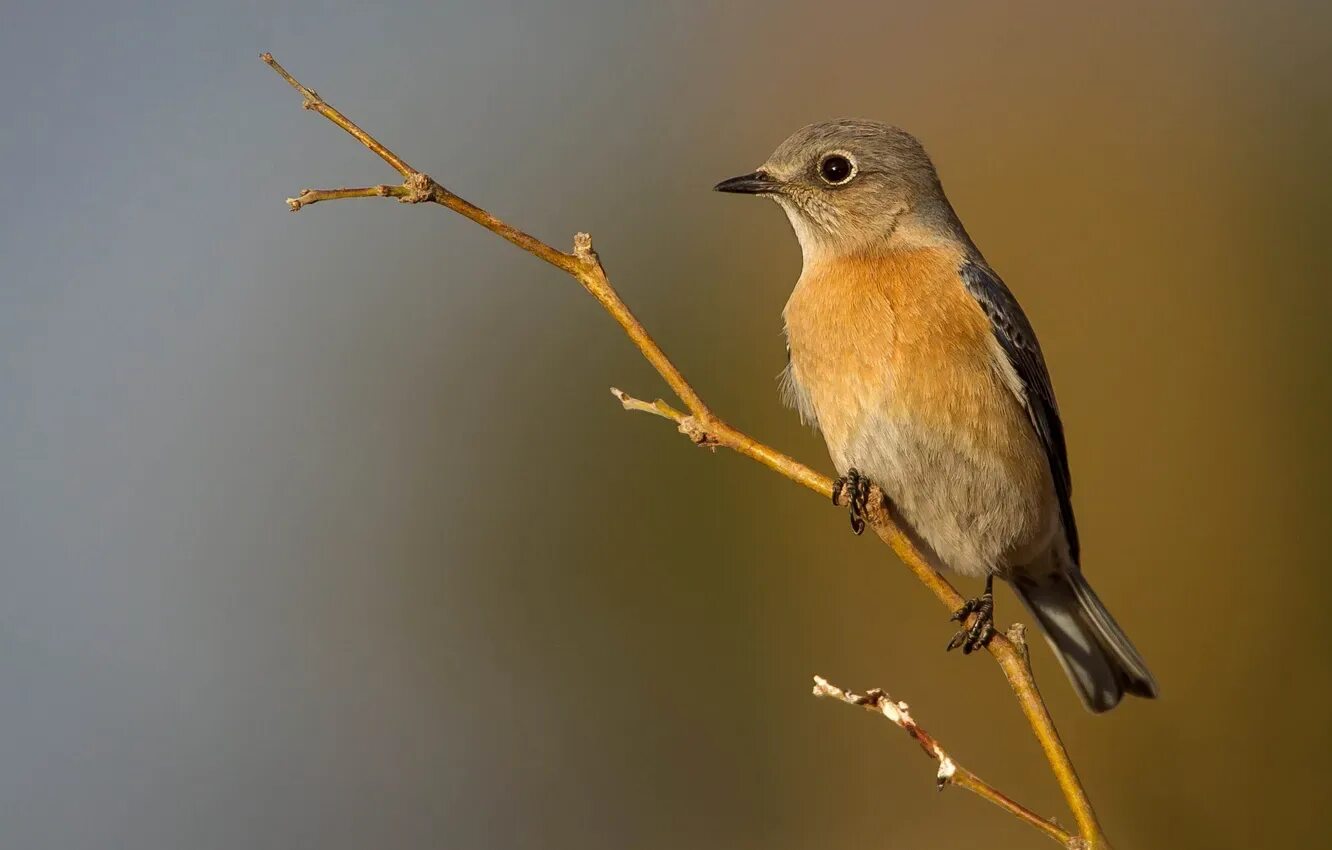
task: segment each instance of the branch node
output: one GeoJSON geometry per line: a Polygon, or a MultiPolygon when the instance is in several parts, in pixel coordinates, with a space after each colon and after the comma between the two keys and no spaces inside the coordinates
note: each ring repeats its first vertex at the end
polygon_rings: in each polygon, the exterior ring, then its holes
{"type": "Polygon", "coordinates": [[[575,234],[573,242],[574,255],[580,259],[586,261],[595,259],[595,253],[593,246],[591,235],[585,232],[579,232],[575,234]]]}
{"type": "MultiPolygon", "coordinates": [[[[892,523],[892,518],[888,510],[888,500],[887,496],[878,484],[871,484],[868,500],[862,513],[870,525],[876,527],[889,527],[892,523]]],[[[838,507],[847,507],[851,504],[852,494],[850,488],[845,488],[837,494],[836,500],[832,503],[838,507]]]]}
{"type": "Polygon", "coordinates": [[[710,449],[714,454],[720,442],[716,437],[706,430],[695,416],[685,416],[679,421],[678,428],[679,432],[687,436],[698,446],[710,449]]]}
{"type": "Polygon", "coordinates": [[[407,192],[399,198],[401,203],[414,204],[431,201],[436,184],[434,180],[424,173],[414,172],[405,179],[403,185],[407,192]]]}
{"type": "Polygon", "coordinates": [[[936,782],[937,790],[941,791],[949,784],[956,772],[956,764],[946,754],[940,753],[939,766],[936,776],[936,782]]]}
{"type": "Polygon", "coordinates": [[[599,257],[593,247],[592,238],[590,234],[583,232],[575,233],[573,244],[573,256],[585,269],[597,271],[604,277],[604,273],[599,257]]]}
{"type": "Polygon", "coordinates": [[[303,98],[302,107],[307,110],[317,110],[328,105],[316,91],[304,86],[300,90],[303,98]]]}

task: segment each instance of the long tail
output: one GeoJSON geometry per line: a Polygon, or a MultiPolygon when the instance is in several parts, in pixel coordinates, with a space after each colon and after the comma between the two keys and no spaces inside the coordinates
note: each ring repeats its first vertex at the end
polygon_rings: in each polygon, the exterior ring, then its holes
{"type": "Polygon", "coordinates": [[[1017,594],[1041,625],[1050,644],[1087,708],[1093,712],[1103,712],[1117,705],[1125,693],[1151,698],[1157,697],[1157,686],[1143,659],[1078,570],[1074,568],[1048,574],[1038,580],[1020,575],[1011,583],[1017,594]]]}

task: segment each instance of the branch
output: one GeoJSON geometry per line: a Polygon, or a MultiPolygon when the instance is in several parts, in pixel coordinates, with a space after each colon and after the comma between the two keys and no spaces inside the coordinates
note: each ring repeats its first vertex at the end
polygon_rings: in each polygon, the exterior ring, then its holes
{"type": "Polygon", "coordinates": [[[1065,831],[1052,821],[1043,818],[1010,798],[953,760],[936,740],[915,722],[909,713],[907,703],[895,701],[880,689],[872,689],[863,696],[838,688],[819,676],[814,676],[813,696],[832,698],[851,705],[858,705],[873,713],[881,715],[904,731],[919,744],[924,752],[939,763],[935,781],[939,790],[950,784],[969,790],[1044,833],[1066,847],[1077,848],[1079,839],[1065,831]]]}
{"type": "Polygon", "coordinates": [[[286,199],[291,211],[296,212],[302,208],[322,201],[369,197],[397,197],[404,202],[408,202],[408,192],[404,186],[381,185],[359,188],[342,188],[322,190],[303,189],[297,197],[286,199]]]}
{"type": "MultiPolygon", "coordinates": [[[[613,391],[627,409],[650,412],[673,421],[695,444],[731,449],[826,497],[833,496],[832,480],[730,426],[713,413],[622,300],[612,286],[587,234],[576,234],[573,253],[565,253],[499,219],[458,196],[411,166],[293,77],[266,52],[260,58],[302,95],[304,108],[318,112],[358,140],[405,178],[400,186],[378,186],[356,189],[306,190],[287,202],[294,212],[320,201],[369,197],[394,197],[404,203],[432,202],[453,210],[576,279],[607,310],[688,411],[679,411],[662,401],[644,403],[617,390],[613,391]]],[[[988,642],[988,650],[999,664],[1051,768],[1077,824],[1079,835],[1089,850],[1108,847],[1089,800],[1036,687],[1024,648],[998,633],[988,642]]],[[[950,612],[962,606],[963,599],[956,589],[930,565],[890,515],[876,487],[865,517],[878,535],[950,612]]]]}

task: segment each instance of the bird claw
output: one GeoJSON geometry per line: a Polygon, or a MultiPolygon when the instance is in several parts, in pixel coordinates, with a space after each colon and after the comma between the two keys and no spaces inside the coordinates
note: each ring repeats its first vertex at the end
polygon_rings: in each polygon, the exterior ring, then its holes
{"type": "Polygon", "coordinates": [[[845,504],[849,507],[850,524],[854,534],[861,535],[865,527],[865,515],[870,497],[872,482],[855,468],[850,468],[846,477],[838,477],[833,484],[832,503],[841,507],[843,495],[847,496],[845,504]]]}
{"type": "Polygon", "coordinates": [[[981,596],[966,600],[962,606],[952,613],[950,620],[964,624],[953,636],[946,647],[947,652],[961,647],[964,655],[984,648],[995,633],[993,622],[994,603],[991,578],[987,580],[985,592],[981,596]],[[965,626],[966,619],[973,614],[977,616],[970,627],[965,626]]]}

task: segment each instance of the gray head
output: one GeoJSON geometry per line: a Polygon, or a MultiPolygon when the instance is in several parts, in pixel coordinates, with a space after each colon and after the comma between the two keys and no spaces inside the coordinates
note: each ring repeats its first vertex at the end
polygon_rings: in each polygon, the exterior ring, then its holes
{"type": "Polygon", "coordinates": [[[966,237],[943,192],[935,170],[921,144],[910,134],[896,127],[865,120],[846,119],[804,126],[783,142],[756,172],[720,182],[716,191],[761,195],[777,201],[784,208],[801,244],[806,261],[821,256],[857,254],[882,249],[966,241],[966,237]]]}

